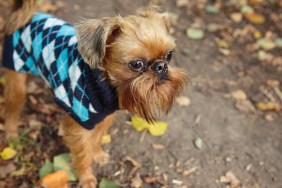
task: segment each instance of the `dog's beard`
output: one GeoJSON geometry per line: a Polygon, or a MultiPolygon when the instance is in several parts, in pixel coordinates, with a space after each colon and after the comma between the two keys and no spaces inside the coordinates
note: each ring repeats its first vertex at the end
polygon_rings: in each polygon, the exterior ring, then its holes
{"type": "Polygon", "coordinates": [[[136,78],[133,78],[129,80],[117,87],[117,91],[119,96],[119,103],[120,107],[126,109],[133,114],[140,116],[144,118],[149,122],[154,122],[157,116],[162,112],[167,114],[170,110],[173,103],[175,97],[179,95],[188,81],[188,77],[184,71],[180,69],[172,68],[168,73],[168,77],[164,80],[160,80],[157,75],[149,74],[143,74],[136,78]]]}

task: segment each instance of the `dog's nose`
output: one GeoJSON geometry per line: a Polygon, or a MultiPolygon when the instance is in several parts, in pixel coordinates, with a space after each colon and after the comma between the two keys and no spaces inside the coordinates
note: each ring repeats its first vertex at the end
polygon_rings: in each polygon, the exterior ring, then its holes
{"type": "Polygon", "coordinates": [[[152,66],[152,69],[155,73],[160,74],[164,74],[168,72],[168,67],[167,62],[163,61],[157,61],[159,62],[155,62],[152,66]]]}

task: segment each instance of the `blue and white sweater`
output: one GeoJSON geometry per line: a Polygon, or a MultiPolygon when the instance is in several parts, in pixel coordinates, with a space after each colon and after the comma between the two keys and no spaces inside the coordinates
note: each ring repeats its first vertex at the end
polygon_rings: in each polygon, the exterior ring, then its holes
{"type": "Polygon", "coordinates": [[[108,115],[112,113],[118,108],[117,99],[115,92],[105,80],[100,80],[100,70],[91,70],[87,63],[85,63],[78,51],[77,44],[77,40],[75,28],[63,21],[48,14],[42,13],[36,13],[31,21],[23,27],[19,29],[12,34],[5,37],[3,56],[3,66],[19,72],[30,73],[36,75],[41,76],[52,90],[54,94],[56,103],[61,107],[80,124],[87,129],[93,129],[96,124],[104,119],[108,115]]]}

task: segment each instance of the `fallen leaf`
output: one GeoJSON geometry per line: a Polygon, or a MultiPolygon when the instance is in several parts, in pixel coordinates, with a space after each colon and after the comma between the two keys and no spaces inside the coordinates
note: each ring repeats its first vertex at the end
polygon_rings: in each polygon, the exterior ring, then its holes
{"type": "Polygon", "coordinates": [[[191,100],[187,97],[185,96],[179,96],[177,97],[176,97],[175,101],[177,101],[175,102],[181,106],[189,106],[191,104],[191,100]]]}
{"type": "Polygon", "coordinates": [[[239,100],[243,100],[247,99],[247,97],[246,93],[242,90],[238,90],[231,92],[231,95],[234,99],[239,100]]]}
{"type": "Polygon", "coordinates": [[[39,177],[42,178],[48,174],[53,173],[54,171],[53,163],[48,160],[45,160],[45,164],[39,169],[39,177]]]}
{"type": "Polygon", "coordinates": [[[261,61],[269,61],[273,59],[273,55],[264,51],[265,50],[259,50],[257,53],[257,58],[261,61]]]}
{"type": "Polygon", "coordinates": [[[111,140],[111,135],[107,134],[103,136],[101,142],[102,144],[106,144],[110,143],[112,139],[111,140]]]}
{"type": "Polygon", "coordinates": [[[266,50],[269,50],[275,48],[276,44],[272,41],[266,38],[261,38],[257,40],[256,44],[260,47],[266,50]]]}
{"type": "Polygon", "coordinates": [[[155,177],[144,177],[144,179],[143,179],[145,183],[150,184],[157,183],[163,185],[167,184],[166,183],[164,179],[162,177],[158,176],[153,176],[155,177]]]}
{"type": "Polygon", "coordinates": [[[127,176],[128,178],[132,178],[140,168],[141,166],[136,160],[131,157],[127,156],[126,157],[122,159],[121,163],[120,163],[123,168],[123,169],[127,169],[128,174],[127,176]]]}
{"type": "Polygon", "coordinates": [[[230,46],[228,44],[225,40],[219,39],[217,40],[216,41],[216,42],[219,48],[227,48],[230,46]]]}
{"type": "Polygon", "coordinates": [[[173,179],[172,182],[172,184],[178,185],[182,185],[183,183],[183,182],[179,180],[173,179]]]}
{"type": "Polygon", "coordinates": [[[252,103],[248,100],[237,100],[235,106],[237,109],[243,112],[255,112],[255,108],[252,103]]]}
{"type": "Polygon", "coordinates": [[[152,145],[153,149],[157,150],[161,150],[165,148],[165,146],[161,144],[159,144],[153,143],[152,145]]]}
{"type": "Polygon", "coordinates": [[[119,186],[115,181],[104,178],[100,181],[99,186],[99,188],[119,188],[119,186]]]}
{"type": "Polygon", "coordinates": [[[178,7],[182,7],[188,5],[189,1],[188,3],[188,0],[176,0],[176,4],[178,7]]]}
{"type": "Polygon", "coordinates": [[[210,32],[215,32],[219,30],[220,28],[220,26],[219,25],[214,23],[210,23],[209,25],[208,23],[207,30],[210,32]]]}
{"type": "Polygon", "coordinates": [[[271,113],[267,113],[264,118],[269,122],[273,122],[275,119],[275,114],[271,113]]]}
{"type": "Polygon", "coordinates": [[[139,131],[148,130],[151,135],[154,136],[161,136],[166,132],[167,128],[167,122],[157,121],[153,123],[148,123],[145,119],[138,117],[132,117],[131,121],[134,129],[137,131],[139,131]]]}
{"type": "Polygon", "coordinates": [[[197,149],[201,149],[199,150],[203,149],[203,140],[201,138],[197,137],[194,141],[194,143],[197,149]]]}
{"type": "Polygon", "coordinates": [[[205,10],[206,12],[210,13],[215,14],[219,13],[219,9],[217,7],[210,5],[206,5],[205,10]]]}
{"type": "Polygon", "coordinates": [[[256,30],[257,31],[254,31],[253,35],[255,39],[258,39],[262,37],[262,35],[260,31],[256,30]]]}
{"type": "Polygon", "coordinates": [[[255,12],[254,11],[254,10],[251,6],[247,5],[243,5],[245,6],[242,6],[240,11],[241,11],[242,14],[247,14],[255,12]]]}
{"type": "Polygon", "coordinates": [[[233,173],[229,171],[229,172],[226,173],[225,176],[221,176],[219,180],[221,183],[228,184],[230,188],[238,188],[239,185],[240,187],[240,182],[237,178],[233,173]]]}
{"type": "Polygon", "coordinates": [[[188,28],[186,31],[186,35],[191,39],[198,40],[203,39],[204,35],[204,32],[202,30],[194,28],[188,28]]]}
{"type": "Polygon", "coordinates": [[[280,48],[282,48],[282,38],[277,38],[275,41],[276,46],[280,48]]]}
{"type": "Polygon", "coordinates": [[[58,171],[61,170],[65,171],[68,175],[69,181],[76,181],[77,179],[76,175],[74,171],[71,167],[70,161],[71,159],[69,154],[68,153],[65,153],[55,156],[53,162],[54,160],[54,171],[58,171]]]}
{"type": "Polygon", "coordinates": [[[21,176],[25,174],[26,173],[26,169],[23,167],[15,171],[10,174],[12,176],[21,176]]]}
{"type": "Polygon", "coordinates": [[[259,110],[266,111],[272,110],[276,111],[280,111],[281,109],[280,105],[278,103],[270,102],[265,102],[267,103],[263,102],[259,102],[259,104],[258,102],[256,106],[259,110]]]}
{"type": "Polygon", "coordinates": [[[239,12],[234,12],[236,13],[232,13],[230,16],[231,20],[235,22],[236,23],[240,23],[242,21],[243,15],[239,12]]]}
{"type": "Polygon", "coordinates": [[[138,172],[135,176],[135,178],[134,176],[131,180],[131,187],[136,188],[141,188],[143,183],[142,178],[141,180],[140,175],[138,172]]]}
{"type": "Polygon", "coordinates": [[[235,175],[231,172],[227,172],[226,175],[226,177],[230,179],[231,180],[230,185],[231,188],[235,188],[240,186],[240,182],[235,175]]]}
{"type": "Polygon", "coordinates": [[[280,81],[279,80],[271,79],[267,79],[266,82],[266,84],[272,88],[274,88],[279,87],[280,83],[280,81]]]}
{"type": "Polygon", "coordinates": [[[40,180],[40,184],[42,187],[51,188],[68,188],[68,184],[67,183],[68,179],[68,175],[65,171],[61,170],[58,171],[51,174],[46,175],[43,179],[40,180]]]}
{"type": "Polygon", "coordinates": [[[14,163],[9,163],[7,164],[1,164],[0,167],[0,176],[1,180],[2,178],[6,178],[9,174],[16,170],[16,167],[14,163]]]}
{"type": "Polygon", "coordinates": [[[248,0],[249,4],[254,5],[259,5],[264,1],[262,0],[248,0]]]}
{"type": "Polygon", "coordinates": [[[219,51],[220,53],[226,56],[230,55],[231,54],[230,50],[222,48],[220,48],[219,51]]]}
{"type": "Polygon", "coordinates": [[[0,157],[4,160],[8,160],[13,158],[15,157],[17,153],[16,150],[13,149],[9,147],[5,147],[7,148],[4,148],[2,152],[0,153],[0,157]]]}
{"type": "Polygon", "coordinates": [[[244,15],[248,21],[249,21],[254,24],[263,24],[265,21],[265,19],[263,15],[253,12],[252,13],[248,13],[244,14],[244,15]]]}

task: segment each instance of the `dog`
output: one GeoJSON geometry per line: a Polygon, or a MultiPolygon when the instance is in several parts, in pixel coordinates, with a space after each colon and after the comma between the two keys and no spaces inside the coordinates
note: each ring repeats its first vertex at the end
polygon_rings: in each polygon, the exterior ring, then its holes
{"type": "Polygon", "coordinates": [[[171,36],[168,17],[163,13],[159,13],[156,9],[151,7],[140,10],[134,15],[123,17],[119,16],[85,20],[78,23],[74,27],[52,15],[36,12],[37,0],[14,0],[14,9],[5,26],[5,37],[3,55],[3,64],[5,68],[6,84],[4,95],[4,101],[5,109],[4,114],[6,134],[8,138],[18,136],[18,118],[26,97],[26,80],[27,74],[34,74],[42,77],[54,94],[55,102],[68,113],[62,123],[63,139],[70,150],[72,157],[72,161],[82,187],[96,187],[97,181],[92,171],[92,163],[106,164],[110,156],[101,149],[101,138],[106,133],[114,119],[116,110],[123,109],[128,111],[145,119],[149,122],[154,122],[160,112],[168,113],[176,96],[178,96],[189,81],[187,74],[184,70],[171,67],[170,62],[176,48],[175,39],[171,36]]]}

